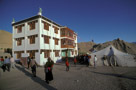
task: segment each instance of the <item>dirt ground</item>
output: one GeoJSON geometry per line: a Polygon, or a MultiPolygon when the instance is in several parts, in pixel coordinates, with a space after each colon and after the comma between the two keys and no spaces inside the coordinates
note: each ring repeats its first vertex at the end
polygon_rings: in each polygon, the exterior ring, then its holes
{"type": "Polygon", "coordinates": [[[70,71],[67,72],[64,64],[56,64],[58,65],[54,65],[53,72],[54,80],[49,83],[51,84],[46,84],[45,79],[44,67],[38,67],[37,70],[37,77],[33,77],[31,73],[31,69],[23,69],[22,66],[18,65],[16,65],[16,69],[11,69],[11,71],[9,73],[8,71],[4,72],[0,69],[0,90],[136,90],[136,68],[134,67],[97,67],[95,68],[91,67],[87,67],[84,65],[77,65],[76,67],[73,65],[70,66],[70,71]]]}

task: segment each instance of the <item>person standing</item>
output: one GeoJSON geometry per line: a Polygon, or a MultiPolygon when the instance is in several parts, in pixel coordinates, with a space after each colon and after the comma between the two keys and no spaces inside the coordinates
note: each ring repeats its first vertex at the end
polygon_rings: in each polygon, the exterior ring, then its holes
{"type": "Polygon", "coordinates": [[[7,58],[7,56],[5,56],[4,64],[6,68],[7,66],[7,70],[10,71],[10,60],[11,59],[7,58]]]}
{"type": "Polygon", "coordinates": [[[76,67],[77,60],[75,56],[74,59],[74,64],[76,67]]]}
{"type": "Polygon", "coordinates": [[[33,76],[36,77],[36,66],[38,66],[35,60],[34,61],[34,57],[32,57],[31,60],[30,64],[32,71],[33,76]]]}
{"type": "Polygon", "coordinates": [[[94,68],[96,68],[96,65],[97,59],[96,55],[94,55],[94,68]]]}
{"type": "Polygon", "coordinates": [[[27,60],[28,70],[30,65],[31,60],[30,55],[27,59],[27,60]]]}
{"type": "Polygon", "coordinates": [[[53,78],[52,70],[54,62],[52,61],[50,57],[49,56],[48,60],[44,66],[45,78],[46,83],[48,84],[50,83],[48,82],[53,80],[53,78]]]}
{"type": "Polygon", "coordinates": [[[89,55],[88,58],[88,67],[90,65],[91,61],[91,55],[89,55]]]}
{"type": "Polygon", "coordinates": [[[11,56],[10,60],[11,64],[11,68],[15,68],[15,64],[13,56],[11,56]]]}
{"type": "Polygon", "coordinates": [[[65,61],[66,67],[66,71],[69,71],[69,64],[68,57],[66,57],[66,63],[65,61]]]}

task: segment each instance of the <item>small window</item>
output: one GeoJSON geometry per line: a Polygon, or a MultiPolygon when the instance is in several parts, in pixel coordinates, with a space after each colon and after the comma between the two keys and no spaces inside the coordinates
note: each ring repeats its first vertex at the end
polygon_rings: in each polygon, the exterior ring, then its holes
{"type": "Polygon", "coordinates": [[[55,30],[55,33],[58,34],[58,30],[55,30]]]}
{"type": "Polygon", "coordinates": [[[21,54],[22,53],[18,52],[16,58],[19,59],[21,58],[21,54]]]}
{"type": "Polygon", "coordinates": [[[35,37],[31,37],[30,40],[30,44],[35,44],[35,37]]]}
{"type": "Polygon", "coordinates": [[[31,51],[29,54],[30,57],[35,57],[35,52],[31,51]]]}
{"type": "Polygon", "coordinates": [[[72,49],[72,54],[73,56],[74,52],[72,49]]]}
{"type": "Polygon", "coordinates": [[[22,31],[22,26],[18,26],[17,29],[17,33],[21,33],[22,31]]]}
{"type": "Polygon", "coordinates": [[[76,36],[74,36],[75,41],[76,40],[76,36]]]}
{"type": "Polygon", "coordinates": [[[55,57],[59,57],[59,51],[55,51],[55,57]]]}
{"type": "Polygon", "coordinates": [[[45,51],[44,52],[44,58],[46,58],[50,57],[50,52],[51,51],[47,50],[45,51]]]}
{"type": "Polygon", "coordinates": [[[55,41],[55,45],[58,45],[58,41],[60,41],[58,39],[54,39],[55,41]]]}
{"type": "Polygon", "coordinates": [[[44,26],[44,29],[49,31],[49,27],[51,25],[45,22],[43,22],[44,26]]]}
{"type": "Polygon", "coordinates": [[[44,36],[44,43],[49,44],[49,37],[48,36],[44,36]]]}
{"type": "Polygon", "coordinates": [[[54,26],[53,25],[54,31],[57,35],[58,33],[59,28],[58,28],[54,26]]]}
{"type": "Polygon", "coordinates": [[[22,44],[22,40],[17,40],[17,46],[23,45],[22,44]]]}
{"type": "Polygon", "coordinates": [[[35,28],[35,22],[34,21],[30,23],[29,22],[30,30],[34,30],[35,28]]]}

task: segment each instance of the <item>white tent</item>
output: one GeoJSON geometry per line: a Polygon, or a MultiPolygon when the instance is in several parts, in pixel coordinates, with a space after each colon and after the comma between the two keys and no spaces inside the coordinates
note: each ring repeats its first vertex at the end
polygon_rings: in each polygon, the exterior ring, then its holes
{"type": "Polygon", "coordinates": [[[135,67],[136,65],[136,60],[134,58],[135,56],[130,54],[124,53],[118,50],[111,45],[109,46],[108,47],[104,49],[91,54],[90,53],[91,57],[90,64],[93,65],[94,61],[94,55],[96,55],[97,59],[96,65],[99,66],[107,65],[108,66],[109,65],[109,61],[110,61],[112,55],[114,55],[114,57],[113,57],[117,63],[118,66],[122,66],[135,67]],[[105,60],[102,59],[105,54],[108,58],[109,59],[105,60]]]}

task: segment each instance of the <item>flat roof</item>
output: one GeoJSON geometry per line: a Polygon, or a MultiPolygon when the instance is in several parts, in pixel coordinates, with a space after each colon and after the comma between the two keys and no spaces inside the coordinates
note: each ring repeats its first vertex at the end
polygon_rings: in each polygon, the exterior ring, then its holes
{"type": "Polygon", "coordinates": [[[57,26],[62,27],[62,26],[51,20],[45,17],[40,15],[36,15],[36,16],[31,17],[17,22],[13,23],[12,26],[23,23],[29,21],[33,20],[34,19],[41,18],[48,21],[49,22],[55,24],[57,26]]]}

